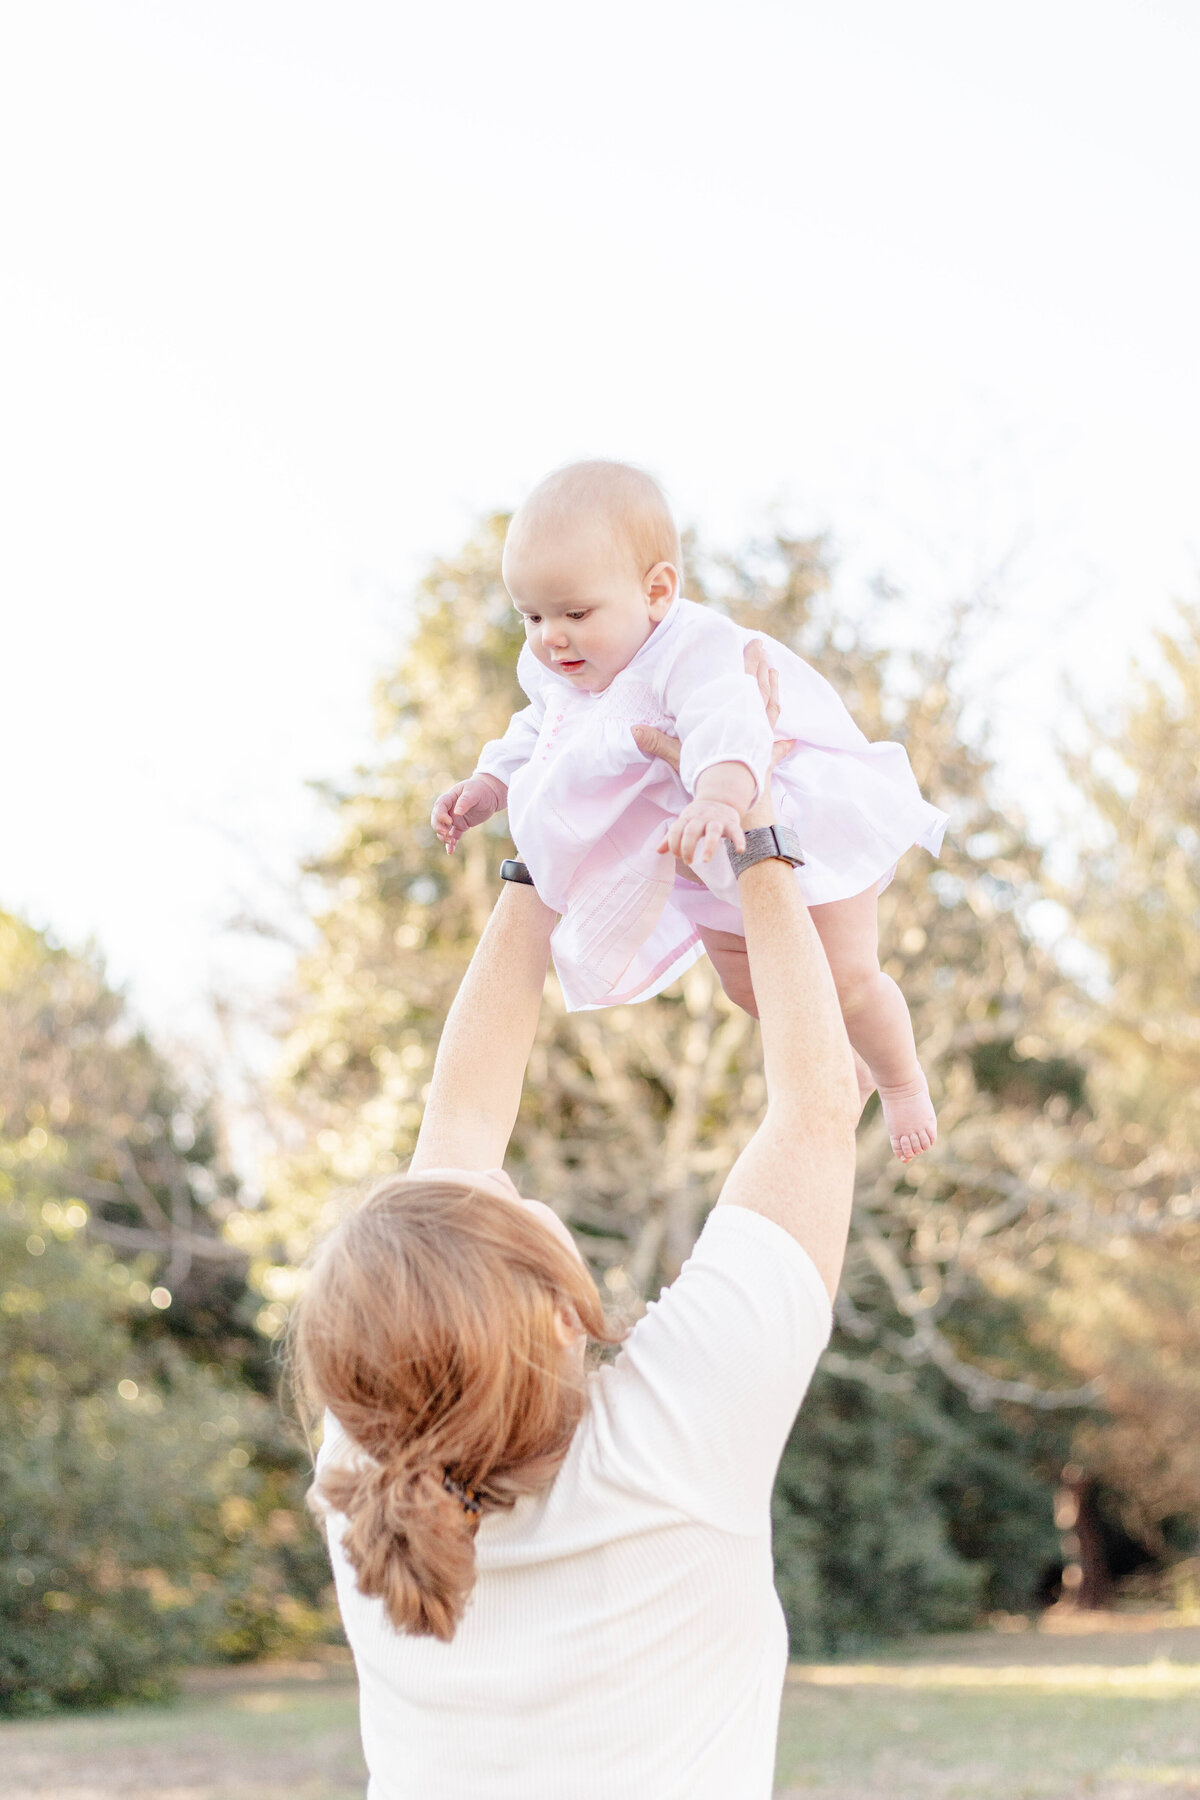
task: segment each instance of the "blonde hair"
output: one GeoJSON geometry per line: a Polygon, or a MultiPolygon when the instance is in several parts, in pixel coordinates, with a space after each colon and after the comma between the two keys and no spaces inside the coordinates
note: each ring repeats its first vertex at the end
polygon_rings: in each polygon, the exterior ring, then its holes
{"type": "Polygon", "coordinates": [[[519,551],[522,537],[538,528],[585,522],[601,526],[621,556],[630,558],[640,579],[659,562],[670,562],[683,578],[680,534],[664,491],[649,473],[633,465],[615,461],[595,460],[573,463],[553,471],[535,487],[511,520],[505,549],[519,551]]]}
{"type": "Polygon", "coordinates": [[[601,1344],[618,1341],[588,1270],[548,1227],[520,1206],[461,1178],[391,1177],[341,1222],[317,1252],[308,1289],[292,1318],[291,1353],[298,1389],[313,1411],[329,1408],[360,1453],[327,1468],[314,1484],[310,1503],[346,1515],[343,1545],[363,1594],[380,1596],[398,1631],[450,1640],[458,1626],[475,1580],[475,1538],[481,1511],[506,1507],[549,1482],[569,1445],[584,1406],[583,1371],[562,1348],[556,1317],[563,1310],[601,1344]]]}

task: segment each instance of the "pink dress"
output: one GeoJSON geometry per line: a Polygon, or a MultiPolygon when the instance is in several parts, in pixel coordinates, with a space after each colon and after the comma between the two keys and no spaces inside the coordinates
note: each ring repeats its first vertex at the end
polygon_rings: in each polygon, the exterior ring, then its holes
{"type": "Polygon", "coordinates": [[[902,745],[867,740],[828,681],[782,644],[681,596],[630,662],[601,694],[585,693],[540,664],[526,645],[516,671],[531,704],[513,717],[503,737],[484,746],[476,769],[506,782],[511,835],[542,899],[561,916],[551,939],[555,965],[569,1011],[646,1000],[666,987],[703,953],[697,927],[743,933],[735,876],[723,851],[696,872],[703,886],[678,878],[673,858],[656,853],[665,827],[686,805],[704,768],[738,760],[752,769],[761,788],[768,772],[773,737],[755,681],[742,670],[743,646],[760,639],[779,678],[780,712],[774,735],[797,743],[771,776],[777,819],[797,831],[806,861],[795,875],[810,906],[846,898],[890,881],[900,854],[917,843],[937,855],[948,817],[922,798],[902,745]],[[640,752],[630,728],[636,724],[652,725],[682,740],[680,772],[640,752]]]}

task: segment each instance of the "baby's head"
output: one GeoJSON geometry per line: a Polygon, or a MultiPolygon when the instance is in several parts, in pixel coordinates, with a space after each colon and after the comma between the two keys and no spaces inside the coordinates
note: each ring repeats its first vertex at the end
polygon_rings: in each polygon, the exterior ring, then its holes
{"type": "Polygon", "coordinates": [[[667,612],[678,591],[682,564],[679,534],[664,494],[652,477],[631,465],[593,460],[572,464],[551,474],[538,485],[512,518],[504,550],[503,577],[510,596],[525,619],[528,643],[538,660],[585,691],[602,692],[638,651],[667,612]]]}

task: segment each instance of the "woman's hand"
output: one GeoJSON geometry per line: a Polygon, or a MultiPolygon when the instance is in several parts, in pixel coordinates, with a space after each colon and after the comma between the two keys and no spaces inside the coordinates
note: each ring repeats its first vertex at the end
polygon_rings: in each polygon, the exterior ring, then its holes
{"type": "Polygon", "coordinates": [[[431,824],[449,855],[457,843],[468,828],[481,824],[506,804],[507,791],[495,776],[474,776],[456,784],[437,798],[432,811],[431,824]]]}

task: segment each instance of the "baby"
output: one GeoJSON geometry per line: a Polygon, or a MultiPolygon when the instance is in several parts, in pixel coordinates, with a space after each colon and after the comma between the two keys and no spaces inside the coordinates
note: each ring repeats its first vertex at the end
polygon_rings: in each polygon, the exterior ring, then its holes
{"type": "Polygon", "coordinates": [[[936,1121],[903,995],[878,962],[876,903],[901,854],[916,842],[937,854],[947,818],[922,798],[901,745],[868,742],[826,680],[785,646],[681,596],[679,534],[663,492],[648,474],[620,463],[585,462],[556,471],[537,487],[512,519],[504,550],[503,578],[527,632],[516,672],[530,703],[482,753],[474,773],[437,798],[431,823],[449,853],[466,830],[507,806],[513,838],[541,898],[560,915],[551,943],[565,1002],[574,1011],[653,997],[706,950],[730,998],[754,1012],[735,876],[721,842],[741,843],[740,816],[769,780],[778,821],[798,833],[805,861],[795,874],[830,963],[851,1044],[878,1088],[893,1150],[906,1163],[935,1143],[936,1121]],[[757,638],[778,676],[779,716],[774,732],[742,653],[757,638]],[[662,746],[655,732],[679,739],[678,770],[651,751],[662,746]],[[793,746],[777,761],[776,736],[793,746]]]}

